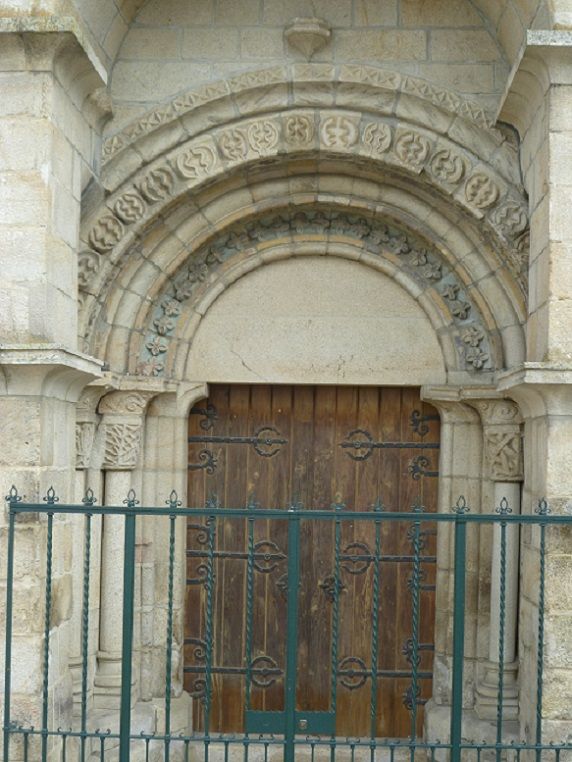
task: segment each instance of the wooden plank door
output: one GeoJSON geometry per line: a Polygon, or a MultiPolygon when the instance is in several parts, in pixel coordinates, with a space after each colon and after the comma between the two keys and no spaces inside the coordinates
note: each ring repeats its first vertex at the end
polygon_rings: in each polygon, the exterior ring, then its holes
{"type": "MultiPolygon", "coordinates": [[[[365,511],[380,499],[388,510],[409,511],[415,502],[421,502],[428,513],[436,510],[439,431],[437,411],[421,401],[418,388],[321,387],[212,385],[209,398],[192,409],[189,424],[189,505],[200,506],[215,495],[223,507],[242,507],[252,500],[266,508],[284,508],[296,501],[310,510],[342,502],[350,510],[365,511]]],[[[382,555],[378,612],[371,612],[374,577],[372,521],[343,523],[341,542],[341,579],[336,701],[338,734],[357,736],[370,734],[371,663],[372,621],[377,616],[379,631],[376,732],[379,737],[405,737],[411,732],[411,655],[408,642],[411,637],[412,605],[408,585],[412,570],[411,527],[406,523],[382,525],[382,555]]],[[[216,733],[244,731],[247,619],[247,521],[218,520],[216,529],[211,633],[213,640],[210,730],[216,733]]],[[[285,598],[287,585],[288,531],[285,521],[256,520],[254,532],[255,564],[251,609],[252,684],[250,709],[279,710],[284,709],[284,670],[287,629],[285,598]]],[[[301,523],[299,615],[297,625],[298,671],[297,710],[327,711],[330,704],[334,523],[306,520],[301,523]]],[[[189,521],[187,541],[187,587],[185,647],[185,687],[195,698],[195,728],[201,728],[205,692],[206,570],[206,529],[200,522],[189,521]]],[[[435,570],[435,535],[424,531],[420,609],[420,670],[417,728],[421,732],[424,702],[430,697],[433,650],[435,570]]]]}

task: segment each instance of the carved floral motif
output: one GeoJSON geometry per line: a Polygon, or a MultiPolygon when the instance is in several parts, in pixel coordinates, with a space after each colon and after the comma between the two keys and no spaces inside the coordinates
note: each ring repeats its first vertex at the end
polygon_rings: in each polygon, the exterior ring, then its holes
{"type": "Polygon", "coordinates": [[[211,147],[207,145],[194,145],[180,154],[176,160],[176,166],[179,173],[183,178],[188,178],[193,179],[207,176],[213,169],[216,163],[216,157],[215,153],[211,147]]]}
{"type": "Polygon", "coordinates": [[[278,143],[279,135],[277,127],[270,121],[267,120],[263,121],[255,122],[249,126],[247,132],[249,145],[257,154],[263,154],[273,149],[278,143]]]}
{"type": "Polygon", "coordinates": [[[314,127],[313,120],[304,115],[294,115],[286,118],[284,125],[284,131],[287,142],[292,145],[304,146],[310,144],[314,136],[314,127]]]}
{"type": "Polygon", "coordinates": [[[127,192],[120,196],[113,206],[114,211],[118,218],[125,223],[130,224],[142,218],[145,212],[145,203],[139,194],[132,191],[127,192]]]}
{"type": "Polygon", "coordinates": [[[392,136],[390,127],[382,123],[372,123],[367,124],[364,129],[362,139],[364,144],[370,147],[373,153],[378,154],[384,153],[390,148],[392,136]]]}
{"type": "Polygon", "coordinates": [[[167,167],[159,167],[152,170],[142,179],[136,184],[138,189],[146,200],[152,203],[157,202],[166,198],[172,194],[174,186],[174,178],[172,173],[167,167]]]}
{"type": "Polygon", "coordinates": [[[106,214],[99,219],[90,231],[88,238],[89,242],[94,249],[102,253],[110,250],[121,240],[124,231],[123,226],[119,220],[110,214],[106,214]]]}
{"type": "Polygon", "coordinates": [[[425,246],[411,236],[398,229],[375,220],[354,214],[336,212],[326,208],[312,208],[312,211],[300,210],[292,214],[283,213],[242,224],[229,231],[213,243],[198,251],[174,277],[168,293],[164,294],[151,316],[137,369],[139,375],[160,376],[165,372],[165,357],[185,302],[198,296],[198,289],[211,278],[212,271],[229,258],[254,247],[262,242],[286,235],[296,236],[319,233],[330,236],[341,236],[359,240],[364,248],[380,257],[386,252],[398,256],[404,268],[415,274],[428,289],[448,278],[440,291],[448,301],[454,322],[461,321],[464,329],[461,335],[461,355],[468,368],[479,371],[489,364],[489,354],[485,330],[477,323],[466,324],[471,312],[471,306],[460,283],[454,280],[454,274],[436,251],[425,246]]]}
{"type": "Polygon", "coordinates": [[[429,142],[424,136],[412,131],[406,131],[397,136],[395,147],[395,154],[402,162],[416,169],[420,169],[429,154],[430,146],[429,142]]]}
{"type": "Polygon", "coordinates": [[[237,129],[233,129],[222,133],[219,138],[219,147],[221,152],[224,157],[233,161],[237,161],[246,157],[247,151],[247,143],[243,133],[237,129]]]}
{"type": "Polygon", "coordinates": [[[435,153],[430,162],[429,167],[431,174],[439,180],[448,184],[456,184],[463,178],[465,171],[465,162],[461,156],[449,149],[445,149],[435,153]]]}
{"type": "Polygon", "coordinates": [[[492,220],[498,227],[502,229],[506,236],[510,238],[514,238],[523,232],[527,227],[528,223],[527,210],[521,205],[513,201],[509,201],[500,205],[492,214],[492,220]]]}
{"type": "Polygon", "coordinates": [[[357,142],[358,134],[357,128],[353,121],[342,115],[334,115],[326,118],[322,123],[320,133],[322,142],[327,148],[336,147],[349,148],[357,142]]]}
{"type": "Polygon", "coordinates": [[[80,253],[78,259],[78,284],[81,289],[85,289],[89,286],[99,269],[99,264],[100,256],[94,251],[87,250],[80,253]]]}
{"type": "Polygon", "coordinates": [[[477,173],[468,180],[465,189],[465,196],[468,202],[480,209],[485,209],[495,203],[499,195],[499,188],[488,175],[481,173],[477,173]]]}

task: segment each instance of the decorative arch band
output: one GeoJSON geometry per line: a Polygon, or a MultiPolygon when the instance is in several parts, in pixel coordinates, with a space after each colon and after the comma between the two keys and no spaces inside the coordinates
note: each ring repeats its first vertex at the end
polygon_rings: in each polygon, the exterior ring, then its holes
{"type": "Polygon", "coordinates": [[[487,332],[473,300],[452,267],[435,247],[429,246],[416,236],[380,219],[324,207],[311,207],[290,213],[286,211],[235,225],[210,243],[194,252],[172,277],[167,287],[155,300],[149,316],[136,370],[139,375],[161,377],[167,374],[166,358],[181,316],[199,302],[224,269],[261,247],[268,248],[275,241],[283,241],[285,236],[294,244],[320,236],[327,241],[348,242],[380,260],[387,260],[406,274],[421,290],[431,292],[444,307],[443,322],[450,327],[459,357],[459,367],[470,372],[493,371],[496,365],[487,332]]]}

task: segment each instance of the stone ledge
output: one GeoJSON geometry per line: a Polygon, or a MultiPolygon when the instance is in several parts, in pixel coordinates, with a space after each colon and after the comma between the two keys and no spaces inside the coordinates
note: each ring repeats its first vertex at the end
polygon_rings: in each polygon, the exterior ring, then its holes
{"type": "Polygon", "coordinates": [[[103,368],[103,362],[80,352],[70,350],[60,345],[50,344],[0,344],[0,395],[9,396],[46,396],[76,402],[84,386],[94,379],[101,377],[103,368]]]}
{"type": "Polygon", "coordinates": [[[72,16],[55,16],[51,15],[43,16],[24,15],[15,17],[0,17],[0,34],[20,34],[29,33],[38,34],[47,33],[52,34],[56,33],[72,35],[75,40],[87,57],[103,84],[107,86],[108,76],[106,68],[96,53],[93,45],[88,38],[88,32],[83,28],[78,20],[72,16]]]}

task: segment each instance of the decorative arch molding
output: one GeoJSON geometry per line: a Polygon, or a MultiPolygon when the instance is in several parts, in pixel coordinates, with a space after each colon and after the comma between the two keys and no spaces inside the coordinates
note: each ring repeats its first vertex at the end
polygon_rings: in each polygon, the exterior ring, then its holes
{"type": "Polygon", "coordinates": [[[415,181],[416,188],[424,188],[462,211],[469,221],[483,225],[498,252],[499,264],[505,263],[526,294],[527,251],[527,207],[520,189],[507,181],[497,169],[450,139],[402,120],[383,118],[373,119],[368,115],[330,109],[305,109],[273,114],[262,119],[247,119],[207,131],[162,155],[131,176],[84,220],[81,237],[86,248],[79,254],[80,290],[88,279],[102,286],[114,264],[159,214],[190,194],[195,198],[212,184],[269,171],[278,164],[285,167],[292,161],[318,161],[315,171],[319,173],[335,162],[355,174],[383,179],[389,175],[415,181]]]}
{"type": "MultiPolygon", "coordinates": [[[[186,135],[191,136],[201,131],[200,121],[192,118],[194,113],[202,111],[204,128],[204,113],[215,114],[218,123],[230,122],[237,118],[267,113],[271,110],[323,105],[365,109],[371,113],[398,113],[400,108],[412,111],[416,101],[421,125],[424,110],[433,106],[432,113],[441,112],[449,125],[456,116],[483,129],[492,128],[495,117],[478,103],[455,92],[410,75],[369,65],[296,63],[291,65],[276,66],[247,71],[225,80],[205,84],[181,94],[168,103],[157,106],[103,141],[102,156],[104,165],[116,164],[118,156],[142,139],[166,127],[177,125],[186,135]]],[[[169,142],[177,141],[172,134],[169,142]]]]}
{"type": "MultiPolygon", "coordinates": [[[[198,260],[200,250],[231,233],[238,221],[257,220],[289,209],[313,206],[337,211],[348,206],[363,218],[358,224],[391,224],[425,242],[424,247],[434,248],[457,281],[458,293],[467,293],[486,331],[482,351],[487,357],[479,371],[510,366],[522,356],[522,324],[526,315],[527,206],[518,178],[518,162],[511,143],[496,130],[485,129],[407,92],[390,94],[379,84],[393,73],[365,67],[352,67],[363,77],[359,83],[331,80],[331,66],[301,65],[309,82],[243,78],[244,108],[264,112],[259,118],[240,115],[234,95],[232,114],[197,105],[182,117],[158,126],[115,154],[103,174],[107,189],[104,199],[85,198],[81,235],[84,246],[78,259],[82,333],[85,350],[104,357],[117,372],[134,372],[145,359],[140,350],[149,340],[149,316],[184,263],[198,260]]],[[[465,367],[466,347],[462,345],[452,366],[465,367]]],[[[366,256],[368,248],[361,239],[357,244],[366,256]]],[[[400,259],[402,279],[408,264],[400,259]]],[[[420,283],[418,270],[411,282],[420,283]]]]}
{"type": "MultiPolygon", "coordinates": [[[[406,175],[450,198],[474,220],[484,221],[502,249],[520,249],[516,259],[522,260],[527,246],[523,236],[527,228],[527,202],[521,185],[517,152],[512,137],[492,128],[475,112],[460,106],[451,93],[438,95],[432,85],[385,70],[361,66],[336,67],[320,64],[298,64],[242,74],[232,80],[207,86],[202,99],[193,91],[127,128],[106,142],[103,154],[112,158],[101,174],[106,197],[90,205],[82,225],[82,241],[100,254],[122,246],[122,240],[183,194],[234,173],[248,172],[258,165],[298,158],[340,159],[372,170],[406,175]]],[[[522,272],[526,269],[521,261],[517,267],[522,272]]]]}
{"type": "Polygon", "coordinates": [[[347,209],[313,205],[296,209],[287,209],[231,226],[219,236],[194,252],[164,284],[147,310],[135,368],[129,370],[144,376],[185,377],[188,371],[186,359],[202,318],[216,299],[239,279],[259,268],[290,257],[327,256],[355,261],[381,272],[396,282],[417,301],[427,316],[438,338],[448,371],[476,372],[485,377],[503,364],[502,350],[496,338],[490,335],[474,299],[453,268],[437,249],[401,227],[371,216],[364,216],[347,209]]]}
{"type": "Polygon", "coordinates": [[[343,176],[289,175],[280,172],[279,179],[266,178],[247,188],[242,184],[218,194],[174,207],[134,244],[131,254],[116,264],[110,297],[102,303],[97,286],[84,293],[85,349],[105,359],[116,373],[146,373],[186,378],[182,360],[171,358],[166,368],[161,340],[188,348],[193,329],[212,301],[235,279],[273,257],[281,258],[298,253],[322,253],[358,259],[384,272],[419,299],[440,337],[448,369],[461,375],[456,382],[483,383],[494,368],[509,367],[522,361],[524,350],[522,324],[526,308],[509,274],[497,269],[494,253],[484,245],[475,232],[439,211],[430,195],[413,197],[406,188],[343,176]],[[182,303],[186,292],[193,298],[184,311],[192,332],[175,330],[179,315],[166,315],[160,304],[180,280],[182,303]],[[482,324],[486,334],[482,342],[478,333],[471,341],[463,329],[482,324]],[[385,237],[397,249],[400,235],[404,250],[382,252],[385,237]],[[466,362],[469,348],[469,358],[491,358],[478,367],[466,362]],[[320,211],[322,218],[307,220],[307,210],[320,211]],[[465,318],[460,317],[468,302],[471,306],[465,318]],[[423,293],[432,285],[431,299],[423,293]]]}

